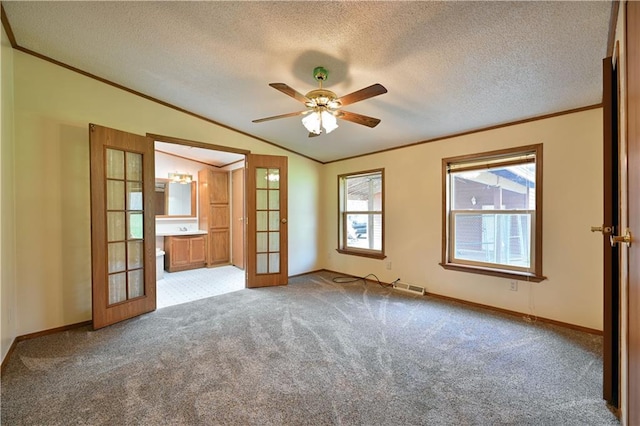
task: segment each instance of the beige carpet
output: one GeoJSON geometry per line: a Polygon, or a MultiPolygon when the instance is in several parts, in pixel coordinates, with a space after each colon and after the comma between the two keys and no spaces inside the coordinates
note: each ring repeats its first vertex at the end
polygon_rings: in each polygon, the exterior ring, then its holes
{"type": "Polygon", "coordinates": [[[322,273],[290,279],[290,286],[240,291],[166,308],[96,332],[84,328],[19,343],[2,377],[2,425],[134,425],[197,424],[262,425],[614,425],[618,423],[601,398],[601,337],[541,324],[529,324],[521,320],[426,297],[413,296],[371,284],[336,284],[332,274],[322,273]]]}

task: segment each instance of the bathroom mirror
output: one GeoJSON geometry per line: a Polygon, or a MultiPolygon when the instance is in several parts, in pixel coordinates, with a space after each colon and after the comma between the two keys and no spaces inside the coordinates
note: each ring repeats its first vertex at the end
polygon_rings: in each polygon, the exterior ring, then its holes
{"type": "Polygon", "coordinates": [[[196,184],[195,180],[188,184],[173,182],[168,179],[155,178],[155,213],[156,217],[164,218],[177,217],[196,217],[196,184]]]}

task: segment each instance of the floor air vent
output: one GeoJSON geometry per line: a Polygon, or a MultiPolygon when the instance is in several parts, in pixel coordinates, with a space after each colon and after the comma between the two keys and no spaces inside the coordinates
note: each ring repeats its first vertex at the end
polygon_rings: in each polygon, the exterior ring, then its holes
{"type": "Polygon", "coordinates": [[[404,291],[416,294],[424,295],[425,293],[425,288],[419,286],[401,282],[399,281],[398,281],[394,283],[394,287],[395,289],[404,291]]]}

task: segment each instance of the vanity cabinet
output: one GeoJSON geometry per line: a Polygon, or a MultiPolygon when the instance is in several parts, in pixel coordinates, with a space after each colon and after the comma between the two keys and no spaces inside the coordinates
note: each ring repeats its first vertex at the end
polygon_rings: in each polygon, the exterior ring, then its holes
{"type": "Polygon", "coordinates": [[[229,173],[225,171],[203,169],[198,172],[199,188],[199,229],[207,232],[209,242],[206,257],[207,266],[221,265],[230,263],[230,216],[229,193],[229,173]]]}
{"type": "Polygon", "coordinates": [[[166,236],[164,245],[165,251],[165,269],[170,272],[180,271],[204,267],[206,263],[207,243],[207,235],[185,235],[183,236],[166,236]]]}

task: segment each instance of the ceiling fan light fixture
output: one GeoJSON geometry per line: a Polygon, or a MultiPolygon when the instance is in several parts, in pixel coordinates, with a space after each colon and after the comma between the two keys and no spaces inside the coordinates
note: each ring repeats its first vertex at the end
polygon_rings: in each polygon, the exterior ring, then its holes
{"type": "Polygon", "coordinates": [[[321,109],[323,110],[315,111],[303,117],[302,122],[306,129],[311,133],[318,135],[322,133],[323,128],[327,134],[335,130],[338,126],[336,117],[325,109],[321,109]]]}
{"type": "Polygon", "coordinates": [[[342,106],[348,105],[386,93],[387,89],[380,84],[374,84],[341,97],[337,96],[333,91],[323,88],[322,83],[327,80],[328,72],[324,67],[315,67],[314,72],[314,78],[319,82],[319,88],[310,91],[305,95],[283,83],[270,83],[269,86],[305,105],[307,110],[253,120],[254,124],[272,120],[297,116],[303,116],[302,123],[309,132],[309,137],[319,135],[323,132],[330,133],[338,127],[337,119],[341,119],[371,128],[375,127],[380,123],[379,119],[341,110],[342,106]]]}
{"type": "Polygon", "coordinates": [[[325,110],[324,110],[320,113],[321,117],[321,123],[327,134],[336,129],[338,126],[336,118],[334,115],[325,110]]]}
{"type": "Polygon", "coordinates": [[[302,122],[305,128],[311,133],[319,135],[321,132],[321,118],[319,112],[313,112],[309,114],[302,118],[302,122]]]}

